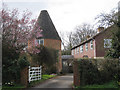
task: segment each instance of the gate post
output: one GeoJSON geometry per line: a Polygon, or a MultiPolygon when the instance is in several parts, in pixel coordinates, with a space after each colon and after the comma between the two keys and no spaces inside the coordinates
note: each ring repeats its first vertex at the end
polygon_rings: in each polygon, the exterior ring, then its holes
{"type": "Polygon", "coordinates": [[[26,88],[28,85],[28,67],[25,67],[25,68],[21,70],[21,84],[25,86],[26,88]]]}
{"type": "Polygon", "coordinates": [[[74,76],[74,86],[80,86],[80,75],[79,70],[78,61],[76,60],[74,60],[73,70],[74,76]]]}

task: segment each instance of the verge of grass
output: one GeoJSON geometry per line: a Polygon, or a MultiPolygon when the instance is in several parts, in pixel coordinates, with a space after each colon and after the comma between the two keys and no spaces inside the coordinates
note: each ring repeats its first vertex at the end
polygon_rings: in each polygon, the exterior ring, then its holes
{"type": "Polygon", "coordinates": [[[106,83],[102,85],[99,85],[95,84],[97,85],[93,84],[95,85],[90,85],[75,87],[78,88],[118,88],[119,87],[116,81],[113,81],[106,83]]]}
{"type": "MultiPolygon", "coordinates": [[[[14,86],[10,86],[4,85],[2,86],[2,90],[9,90],[7,89],[14,90],[21,90],[21,89],[26,87],[20,84],[15,84],[14,86]]],[[[1,90],[1,89],[0,88],[0,90],[1,90]]]]}
{"type": "Polygon", "coordinates": [[[42,75],[42,79],[41,80],[33,81],[29,84],[29,87],[32,87],[40,83],[41,83],[46,80],[52,78],[56,76],[57,75],[42,75]]]}
{"type": "MultiPolygon", "coordinates": [[[[48,79],[55,77],[57,75],[42,75],[42,79],[40,80],[34,81],[29,84],[29,88],[30,87],[34,86],[48,79]]],[[[26,87],[20,84],[16,84],[13,86],[2,85],[2,90],[9,90],[7,89],[14,90],[22,90],[22,88],[26,88],[26,87]]],[[[1,87],[0,89],[1,90],[1,87]]]]}

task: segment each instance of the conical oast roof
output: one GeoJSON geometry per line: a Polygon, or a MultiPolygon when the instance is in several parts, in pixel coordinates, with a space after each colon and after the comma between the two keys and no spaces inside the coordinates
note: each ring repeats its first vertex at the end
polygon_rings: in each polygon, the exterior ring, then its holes
{"type": "Polygon", "coordinates": [[[38,25],[38,27],[39,25],[42,30],[43,30],[42,33],[44,39],[52,39],[61,40],[61,38],[60,38],[56,29],[47,11],[48,10],[42,10],[39,16],[37,21],[38,25]]]}

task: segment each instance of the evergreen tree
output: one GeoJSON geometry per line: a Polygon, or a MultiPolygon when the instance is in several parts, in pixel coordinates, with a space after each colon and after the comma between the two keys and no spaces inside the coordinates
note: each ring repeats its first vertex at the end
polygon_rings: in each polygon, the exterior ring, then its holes
{"type": "Polygon", "coordinates": [[[120,15],[118,18],[118,23],[116,23],[117,29],[113,34],[112,42],[112,46],[110,50],[108,51],[106,56],[112,58],[119,58],[120,56],[120,15]]]}

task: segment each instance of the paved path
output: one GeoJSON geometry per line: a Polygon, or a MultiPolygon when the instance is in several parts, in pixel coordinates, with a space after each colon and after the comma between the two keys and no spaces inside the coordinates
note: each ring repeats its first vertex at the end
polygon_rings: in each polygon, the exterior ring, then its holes
{"type": "Polygon", "coordinates": [[[58,76],[57,77],[47,80],[47,81],[40,84],[32,88],[72,88],[73,78],[73,74],[66,74],[68,75],[58,76]]]}

